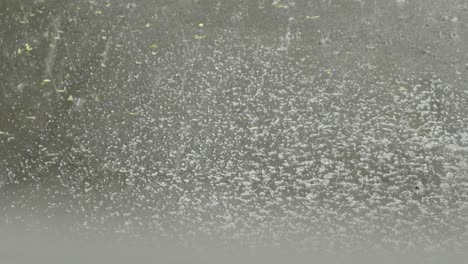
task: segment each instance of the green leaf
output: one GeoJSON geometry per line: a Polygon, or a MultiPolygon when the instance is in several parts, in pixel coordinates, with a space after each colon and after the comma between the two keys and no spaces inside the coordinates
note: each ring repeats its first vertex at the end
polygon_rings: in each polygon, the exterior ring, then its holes
{"type": "Polygon", "coordinates": [[[200,40],[203,39],[207,37],[207,35],[196,35],[195,34],[194,39],[200,40]]]}
{"type": "Polygon", "coordinates": [[[278,1],[279,2],[273,3],[273,7],[274,6],[278,8],[284,8],[288,7],[284,4],[278,1]]]}
{"type": "Polygon", "coordinates": [[[27,42],[24,46],[26,51],[29,52],[33,50],[27,42]]]}
{"type": "Polygon", "coordinates": [[[51,82],[51,80],[49,79],[45,79],[41,82],[41,86],[43,86],[51,82]]]}

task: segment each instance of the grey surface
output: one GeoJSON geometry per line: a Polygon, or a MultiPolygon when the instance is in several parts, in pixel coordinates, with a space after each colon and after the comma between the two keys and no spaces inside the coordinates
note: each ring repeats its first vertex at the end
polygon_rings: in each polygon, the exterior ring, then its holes
{"type": "Polygon", "coordinates": [[[264,247],[314,254],[372,252],[445,254],[465,251],[468,237],[468,92],[467,88],[468,54],[468,5],[462,1],[449,0],[411,1],[218,1],[12,1],[0,0],[0,221],[3,237],[26,232],[90,240],[104,239],[152,244],[156,248],[172,243],[189,248],[206,247],[213,249],[264,247]]]}

